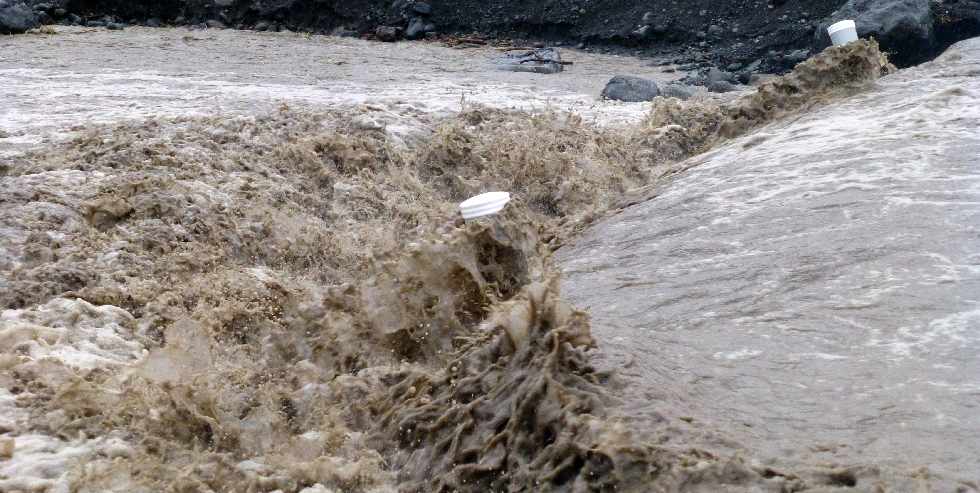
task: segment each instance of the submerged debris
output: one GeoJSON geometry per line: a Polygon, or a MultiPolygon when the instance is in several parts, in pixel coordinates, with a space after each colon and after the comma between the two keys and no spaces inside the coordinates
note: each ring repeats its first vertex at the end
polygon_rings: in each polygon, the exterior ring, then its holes
{"type": "Polygon", "coordinates": [[[528,72],[544,74],[551,74],[562,72],[565,65],[572,63],[562,61],[558,48],[541,48],[539,49],[517,49],[511,50],[495,61],[500,70],[519,72],[528,72]]]}

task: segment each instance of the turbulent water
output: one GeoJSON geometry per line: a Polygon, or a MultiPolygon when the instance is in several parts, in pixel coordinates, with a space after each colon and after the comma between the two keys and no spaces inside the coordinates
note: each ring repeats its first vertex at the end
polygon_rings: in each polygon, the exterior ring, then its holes
{"type": "Polygon", "coordinates": [[[971,274],[972,159],[976,154],[976,112],[963,103],[976,96],[976,44],[964,44],[934,64],[874,81],[893,70],[871,41],[830,49],[781,78],[734,96],[621,104],[593,100],[608,75],[620,71],[672,78],[639,60],[572,53],[570,70],[554,77],[496,71],[489,62],[500,52],[489,47],[463,51],[425,43],[380,44],[287,34],[141,29],[118,32],[69,29],[1,40],[0,92],[0,491],[660,491],[770,491],[970,488],[975,426],[967,409],[976,395],[971,274]],[[464,224],[455,212],[459,199],[490,189],[510,190],[516,198],[500,217],[464,224]],[[639,203],[578,236],[599,217],[639,203]],[[563,301],[569,295],[595,318],[563,301]]]}
{"type": "Polygon", "coordinates": [[[980,168],[980,41],[963,42],[934,62],[880,79],[873,90],[760,131],[686,163],[692,168],[655,192],[655,197],[597,225],[573,246],[559,251],[569,299],[592,313],[595,335],[630,363],[626,371],[636,398],[624,405],[635,411],[659,406],[662,389],[673,389],[691,403],[696,417],[722,423],[744,444],[788,461],[863,462],[912,469],[923,466],[940,473],[977,481],[980,434],[980,168]]]}

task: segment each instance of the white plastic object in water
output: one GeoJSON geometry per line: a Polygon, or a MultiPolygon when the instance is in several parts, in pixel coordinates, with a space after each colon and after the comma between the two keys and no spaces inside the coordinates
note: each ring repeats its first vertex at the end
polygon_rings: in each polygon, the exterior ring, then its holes
{"type": "Polygon", "coordinates": [[[507,192],[490,192],[472,197],[461,203],[459,207],[464,220],[467,220],[489,215],[493,215],[503,209],[506,204],[510,201],[510,194],[507,192]]]}
{"type": "Polygon", "coordinates": [[[835,46],[843,45],[858,39],[855,22],[852,20],[844,20],[833,24],[827,28],[827,31],[830,36],[832,41],[835,46]]]}

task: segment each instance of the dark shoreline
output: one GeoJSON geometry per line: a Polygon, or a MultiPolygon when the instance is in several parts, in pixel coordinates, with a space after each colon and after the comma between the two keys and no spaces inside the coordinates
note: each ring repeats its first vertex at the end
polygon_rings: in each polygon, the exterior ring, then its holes
{"type": "Polygon", "coordinates": [[[748,66],[761,73],[782,73],[821,50],[828,41],[818,34],[829,19],[854,14],[848,8],[873,11],[895,4],[887,14],[873,14],[882,31],[873,33],[898,67],[914,65],[931,59],[952,43],[980,34],[980,0],[932,2],[915,7],[921,0],[888,1],[834,0],[762,0],[690,0],[669,2],[611,0],[552,2],[540,1],[522,2],[461,0],[457,1],[361,0],[342,2],[335,0],[277,0],[262,2],[251,0],[166,0],[159,2],[132,2],[119,0],[0,0],[0,13],[21,3],[35,13],[37,24],[81,24],[118,30],[128,25],[174,25],[261,30],[284,30],[374,38],[413,39],[477,34],[488,39],[508,39],[636,55],[669,56],[676,63],[701,67],[714,66],[736,72],[748,66]]]}

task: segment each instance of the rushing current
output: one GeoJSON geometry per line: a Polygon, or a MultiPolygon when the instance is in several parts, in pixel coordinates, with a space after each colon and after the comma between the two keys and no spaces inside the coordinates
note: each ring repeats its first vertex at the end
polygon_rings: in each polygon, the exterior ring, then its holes
{"type": "Polygon", "coordinates": [[[788,491],[975,490],[980,449],[977,279],[980,40],[961,43],[935,62],[875,80],[892,70],[873,42],[828,49],[784,76],[736,93],[628,104],[595,99],[609,76],[624,72],[668,82],[680,76],[644,60],[567,50],[568,71],[548,76],[497,71],[495,46],[457,49],[435,42],[383,44],[321,36],[224,30],[59,28],[0,40],[0,491],[280,491],[296,493],[430,491],[788,491]],[[514,199],[502,215],[467,224],[458,217],[458,201],[488,189],[512,191],[514,199]],[[610,216],[624,194],[634,206],[610,216]]]}
{"type": "Polygon", "coordinates": [[[595,226],[579,242],[558,252],[569,300],[593,314],[594,332],[607,348],[622,357],[633,398],[626,405],[632,412],[661,405],[662,388],[674,388],[703,416],[722,424],[744,444],[790,461],[806,459],[831,463],[849,461],[916,467],[976,480],[980,468],[980,193],[980,39],[962,43],[936,61],[883,78],[874,89],[734,141],[688,163],[690,169],[657,190],[655,197],[595,226]]]}

